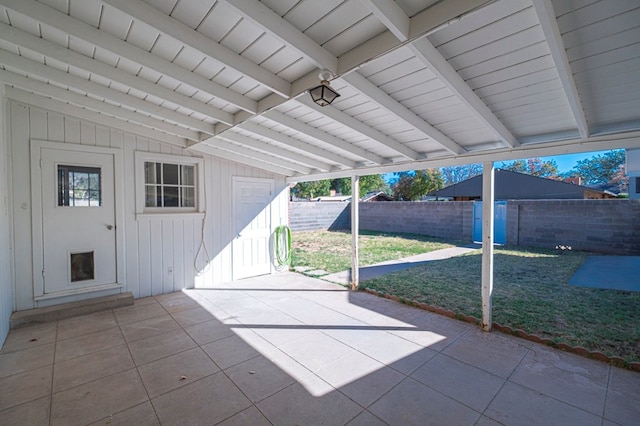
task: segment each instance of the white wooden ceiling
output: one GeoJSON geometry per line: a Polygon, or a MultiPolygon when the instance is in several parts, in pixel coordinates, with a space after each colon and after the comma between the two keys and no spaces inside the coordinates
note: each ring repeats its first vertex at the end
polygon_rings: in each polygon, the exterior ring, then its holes
{"type": "Polygon", "coordinates": [[[194,150],[244,163],[287,176],[292,181],[403,170],[446,165],[604,149],[640,147],[640,3],[636,0],[321,0],[0,0],[0,77],[9,98],[47,108],[194,150]],[[337,76],[330,84],[342,95],[330,106],[320,108],[311,102],[305,90],[319,84],[318,72],[325,67],[337,76]]]}

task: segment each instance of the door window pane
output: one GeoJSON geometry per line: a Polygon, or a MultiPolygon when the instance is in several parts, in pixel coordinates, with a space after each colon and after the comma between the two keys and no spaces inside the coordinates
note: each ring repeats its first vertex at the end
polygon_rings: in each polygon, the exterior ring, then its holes
{"type": "Polygon", "coordinates": [[[62,165],[58,165],[58,206],[85,207],[97,207],[102,205],[101,190],[101,168],[62,165]]]}

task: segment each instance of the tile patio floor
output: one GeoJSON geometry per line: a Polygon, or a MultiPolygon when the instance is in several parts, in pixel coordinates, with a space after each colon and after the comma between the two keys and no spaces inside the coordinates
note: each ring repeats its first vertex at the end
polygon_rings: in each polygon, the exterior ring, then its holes
{"type": "Polygon", "coordinates": [[[637,425],[640,421],[640,374],[497,333],[483,333],[477,327],[363,293],[352,293],[334,284],[290,273],[233,282],[212,290],[193,290],[137,300],[135,306],[13,330],[0,353],[0,425],[162,424],[167,425],[343,425],[499,425],[637,425]]]}

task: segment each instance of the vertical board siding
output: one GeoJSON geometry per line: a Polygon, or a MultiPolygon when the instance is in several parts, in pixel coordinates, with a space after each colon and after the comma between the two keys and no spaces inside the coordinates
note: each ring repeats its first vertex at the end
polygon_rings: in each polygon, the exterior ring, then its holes
{"type": "Polygon", "coordinates": [[[283,177],[214,157],[204,156],[205,206],[205,223],[197,216],[172,216],[153,218],[137,218],[135,206],[136,197],[134,152],[138,151],[194,157],[194,153],[176,147],[68,116],[15,102],[9,102],[11,131],[7,145],[13,153],[12,188],[14,200],[12,204],[15,256],[13,263],[17,286],[15,297],[16,309],[20,310],[34,308],[33,287],[31,219],[30,139],[122,149],[124,192],[118,199],[124,202],[124,233],[125,264],[123,281],[125,285],[124,291],[130,291],[138,298],[196,287],[211,287],[232,278],[231,228],[233,195],[231,191],[232,176],[254,177],[274,179],[277,197],[272,207],[274,212],[273,227],[288,222],[287,210],[288,190],[283,177]]]}
{"type": "Polygon", "coordinates": [[[1,348],[9,331],[10,317],[13,310],[13,284],[11,278],[11,237],[10,200],[11,200],[9,183],[10,179],[9,171],[10,167],[9,154],[9,147],[6,135],[7,102],[3,99],[0,99],[0,348],[1,348]]]}

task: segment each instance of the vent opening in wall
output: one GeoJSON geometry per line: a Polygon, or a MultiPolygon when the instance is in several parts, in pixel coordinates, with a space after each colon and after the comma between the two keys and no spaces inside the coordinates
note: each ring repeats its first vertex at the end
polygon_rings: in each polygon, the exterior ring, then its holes
{"type": "Polygon", "coordinates": [[[85,252],[70,253],[70,282],[75,282],[86,281],[95,279],[94,251],[89,251],[85,252]]]}

